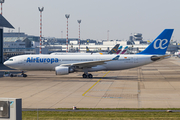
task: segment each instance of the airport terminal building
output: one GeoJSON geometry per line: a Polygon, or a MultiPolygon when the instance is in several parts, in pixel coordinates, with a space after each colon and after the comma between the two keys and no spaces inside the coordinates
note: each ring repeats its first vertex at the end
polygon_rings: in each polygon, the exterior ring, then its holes
{"type": "Polygon", "coordinates": [[[37,45],[39,42],[39,37],[37,36],[30,36],[24,33],[4,33],[4,56],[10,57],[15,55],[26,54],[35,54],[35,52],[33,46],[33,45],[37,45]]]}

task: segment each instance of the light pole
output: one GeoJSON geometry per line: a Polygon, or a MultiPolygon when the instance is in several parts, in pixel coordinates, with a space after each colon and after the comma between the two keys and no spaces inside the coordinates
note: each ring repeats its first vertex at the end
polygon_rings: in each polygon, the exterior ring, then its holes
{"type": "Polygon", "coordinates": [[[40,8],[39,6],[38,8],[40,12],[40,43],[39,54],[43,53],[42,52],[42,47],[41,49],[42,45],[42,13],[44,9],[44,7],[40,8]]]}
{"type": "Polygon", "coordinates": [[[2,4],[3,4],[5,0],[0,0],[1,6],[1,16],[2,14],[2,4]]]}
{"type": "Polygon", "coordinates": [[[61,39],[63,39],[63,31],[61,31],[61,39]]]}
{"type": "Polygon", "coordinates": [[[65,14],[65,16],[67,19],[67,34],[66,45],[67,45],[66,52],[68,52],[68,19],[70,16],[70,14],[65,14]]]}
{"type": "Polygon", "coordinates": [[[109,29],[107,32],[107,41],[109,41],[109,29]]]}
{"type": "Polygon", "coordinates": [[[77,20],[79,24],[79,38],[78,42],[79,46],[79,53],[80,51],[80,26],[81,20],[77,20]]]}

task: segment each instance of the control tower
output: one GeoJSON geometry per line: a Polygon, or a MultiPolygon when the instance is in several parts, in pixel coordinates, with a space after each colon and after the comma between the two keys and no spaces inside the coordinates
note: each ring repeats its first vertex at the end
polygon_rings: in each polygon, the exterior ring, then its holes
{"type": "Polygon", "coordinates": [[[137,33],[135,34],[134,35],[134,40],[137,41],[142,41],[143,38],[141,33],[137,33]]]}

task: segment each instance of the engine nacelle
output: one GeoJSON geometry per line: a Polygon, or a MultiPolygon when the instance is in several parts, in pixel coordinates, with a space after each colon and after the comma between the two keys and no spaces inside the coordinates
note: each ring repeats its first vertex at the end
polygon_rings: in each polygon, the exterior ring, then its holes
{"type": "Polygon", "coordinates": [[[64,75],[74,72],[74,70],[73,69],[69,67],[57,66],[56,68],[55,66],[56,75],[64,75]]]}

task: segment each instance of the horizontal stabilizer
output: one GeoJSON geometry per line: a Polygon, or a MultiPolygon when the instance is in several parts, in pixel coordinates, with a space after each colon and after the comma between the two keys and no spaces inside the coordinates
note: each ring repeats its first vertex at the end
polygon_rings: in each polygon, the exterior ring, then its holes
{"type": "Polygon", "coordinates": [[[161,56],[152,56],[151,59],[153,61],[161,60],[162,59],[168,58],[172,55],[165,55],[161,56]]]}

